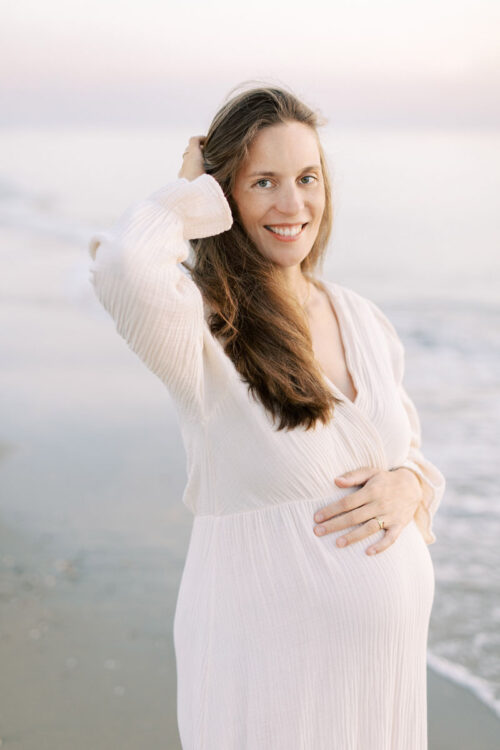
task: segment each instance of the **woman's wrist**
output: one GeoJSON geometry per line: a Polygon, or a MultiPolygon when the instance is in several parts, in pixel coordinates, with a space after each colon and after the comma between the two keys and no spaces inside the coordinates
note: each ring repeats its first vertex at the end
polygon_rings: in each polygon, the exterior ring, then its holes
{"type": "Polygon", "coordinates": [[[419,489],[420,489],[420,493],[418,505],[422,502],[424,495],[424,487],[423,482],[421,478],[417,473],[417,472],[410,468],[405,466],[399,466],[391,468],[390,471],[399,471],[404,470],[408,472],[417,480],[419,489]]]}

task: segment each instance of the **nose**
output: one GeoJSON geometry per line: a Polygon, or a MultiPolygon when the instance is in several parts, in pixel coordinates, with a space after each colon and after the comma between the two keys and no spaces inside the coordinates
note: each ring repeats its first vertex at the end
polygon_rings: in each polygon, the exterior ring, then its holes
{"type": "Polygon", "coordinates": [[[290,217],[295,217],[299,215],[304,205],[303,194],[301,194],[300,187],[294,182],[281,185],[276,201],[276,209],[285,216],[290,217]]]}

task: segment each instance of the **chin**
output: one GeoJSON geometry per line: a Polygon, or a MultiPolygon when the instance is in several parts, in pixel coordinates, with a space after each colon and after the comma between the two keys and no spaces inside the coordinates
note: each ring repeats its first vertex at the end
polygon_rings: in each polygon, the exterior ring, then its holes
{"type": "Polygon", "coordinates": [[[291,257],[285,258],[276,258],[272,257],[270,258],[275,264],[275,265],[279,266],[283,268],[294,267],[292,266],[300,265],[307,255],[305,256],[302,255],[295,258],[291,257]]]}
{"type": "Polygon", "coordinates": [[[290,267],[301,263],[309,254],[312,248],[308,248],[305,252],[303,249],[299,252],[296,250],[294,251],[285,247],[285,249],[277,253],[275,249],[271,250],[264,248],[259,248],[259,252],[277,265],[284,267],[290,267]]]}

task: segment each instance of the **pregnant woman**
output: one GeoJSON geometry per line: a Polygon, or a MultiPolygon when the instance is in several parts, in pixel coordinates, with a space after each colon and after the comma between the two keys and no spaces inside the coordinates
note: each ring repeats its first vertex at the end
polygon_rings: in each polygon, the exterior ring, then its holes
{"type": "Polygon", "coordinates": [[[425,750],[427,746],[426,659],[428,627],[434,594],[434,572],[428,545],[435,541],[431,523],[446,486],[443,474],[422,455],[419,417],[403,385],[404,349],[391,322],[373,302],[349,288],[318,276],[332,227],[331,189],[315,113],[286,89],[263,86],[242,91],[224,103],[205,136],[190,137],[178,177],[128,209],[111,229],[91,236],[91,280],[97,296],[128,345],[167,387],[176,406],[187,458],[188,482],[182,499],[193,515],[193,526],[176,605],[174,635],[177,670],[177,714],[183,750],[425,750]]]}

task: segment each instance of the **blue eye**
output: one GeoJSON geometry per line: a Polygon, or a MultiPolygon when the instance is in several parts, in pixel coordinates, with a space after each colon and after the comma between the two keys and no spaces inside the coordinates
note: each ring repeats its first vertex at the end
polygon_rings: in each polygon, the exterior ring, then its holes
{"type": "MultiPolygon", "coordinates": [[[[313,183],[311,182],[303,182],[303,180],[305,180],[309,179],[312,181],[317,181],[317,177],[313,175],[305,175],[304,177],[300,178],[302,183],[303,184],[308,185],[313,183]]],[[[266,178],[262,178],[256,182],[254,186],[258,186],[265,187],[261,184],[263,183],[270,183],[271,181],[270,179],[266,178]]]]}

